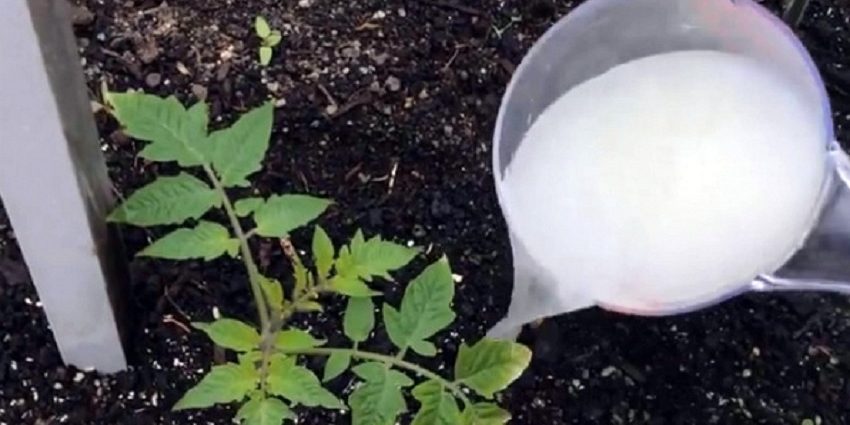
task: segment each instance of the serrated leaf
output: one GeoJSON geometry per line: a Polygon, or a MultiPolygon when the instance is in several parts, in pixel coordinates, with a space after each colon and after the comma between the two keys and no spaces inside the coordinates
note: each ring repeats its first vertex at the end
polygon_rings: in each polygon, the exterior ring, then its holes
{"type": "Polygon", "coordinates": [[[375,317],[374,308],[374,304],[371,298],[355,298],[353,297],[348,299],[348,303],[345,311],[343,320],[344,332],[346,336],[355,342],[362,342],[366,340],[374,327],[375,317]]]}
{"type": "Polygon", "coordinates": [[[345,405],[331,393],[322,386],[318,378],[308,369],[297,365],[294,358],[277,355],[273,357],[269,369],[268,388],[270,392],[296,403],[309,407],[315,407],[320,406],[331,409],[345,409],[345,405]]]}
{"type": "Polygon", "coordinates": [[[267,66],[270,62],[272,58],[273,52],[271,47],[265,46],[261,46],[259,49],[259,61],[262,66],[267,66]]]}
{"type": "Polygon", "coordinates": [[[413,381],[404,374],[386,367],[380,363],[371,362],[358,365],[352,369],[354,373],[365,381],[349,397],[349,402],[352,412],[352,425],[393,425],[398,415],[406,411],[407,407],[401,389],[413,385],[413,381]]]}
{"type": "Polygon", "coordinates": [[[186,228],[178,229],[161,238],[140,252],[139,256],[162,258],[174,260],[184,260],[198,258],[202,258],[208,262],[226,253],[232,256],[236,256],[239,249],[239,243],[237,239],[231,238],[227,229],[220,224],[201,220],[195,228],[186,228]]]}
{"type": "Polygon", "coordinates": [[[274,47],[278,45],[282,40],[282,36],[281,32],[277,30],[273,30],[264,40],[265,45],[270,47],[274,47]]]}
{"type": "Polygon", "coordinates": [[[249,325],[238,320],[226,318],[222,318],[210,323],[192,323],[193,327],[206,333],[211,340],[219,346],[240,352],[246,352],[254,350],[259,346],[261,339],[256,329],[249,325]]]}
{"type": "Polygon", "coordinates": [[[460,412],[455,398],[444,390],[443,385],[436,381],[431,380],[421,383],[412,390],[412,395],[420,404],[420,408],[410,425],[458,425],[460,418],[460,412]]]}
{"type": "Polygon", "coordinates": [[[174,97],[162,98],[142,93],[127,92],[129,93],[108,93],[105,97],[111,108],[113,114],[121,124],[128,135],[137,139],[150,142],[140,153],[142,157],[154,161],[176,161],[183,167],[202,165],[207,162],[204,153],[207,148],[206,132],[207,118],[200,115],[207,111],[200,106],[189,111],[174,97]]]}
{"type": "Polygon", "coordinates": [[[455,314],[450,307],[454,293],[454,285],[448,260],[444,257],[428,267],[408,285],[401,303],[401,308],[397,310],[388,304],[384,305],[383,316],[388,334],[392,342],[401,349],[412,348],[424,355],[432,355],[431,345],[419,343],[446,327],[454,320],[455,314]]]}
{"type": "Polygon", "coordinates": [[[221,200],[214,190],[202,181],[187,173],[181,173],[176,176],[161,177],[144,187],[136,191],[123,203],[108,216],[107,220],[111,222],[127,223],[139,226],[148,226],[172,224],[179,224],[191,218],[197,219],[210,209],[221,205],[221,200]]]}
{"type": "Polygon", "coordinates": [[[483,396],[489,398],[496,392],[505,388],[518,378],[529,365],[532,354],[528,348],[522,345],[511,341],[487,339],[486,338],[471,346],[462,343],[454,367],[456,381],[468,386],[483,396]]]}
{"type": "Polygon", "coordinates": [[[180,410],[210,407],[215,404],[224,404],[242,400],[250,392],[256,388],[259,378],[258,372],[253,368],[246,365],[240,365],[230,363],[220,366],[216,366],[194,387],[187,392],[173,408],[173,410],[180,410]]]}
{"type": "Polygon", "coordinates": [[[370,297],[380,295],[381,293],[373,290],[357,277],[342,275],[336,275],[330,282],[331,289],[337,293],[351,297],[359,298],[364,297],[370,297]]]}
{"type": "MultiPolygon", "coordinates": [[[[355,272],[357,276],[367,281],[376,276],[391,280],[389,272],[399,269],[405,266],[418,254],[418,250],[388,241],[383,241],[379,235],[364,241],[361,232],[357,232],[350,245],[350,253],[355,272]]],[[[339,271],[344,274],[352,274],[347,271],[339,271]]]]}
{"type": "Polygon", "coordinates": [[[297,329],[288,329],[280,332],[275,341],[275,346],[281,350],[299,350],[317,347],[322,345],[327,341],[323,340],[317,339],[305,331],[297,329]]]}
{"type": "Polygon", "coordinates": [[[234,205],[234,209],[237,216],[242,217],[246,217],[251,214],[264,203],[264,199],[256,197],[252,197],[248,198],[244,198],[237,201],[234,205]]]}
{"type": "Polygon", "coordinates": [[[270,278],[264,276],[260,276],[260,285],[268,304],[277,309],[282,308],[284,297],[282,285],[278,280],[270,278]]]}
{"type": "Polygon", "coordinates": [[[460,425],[505,425],[511,418],[511,414],[493,403],[477,403],[466,408],[463,412],[461,418],[460,425]]]}
{"type": "Polygon", "coordinates": [[[261,169],[262,161],[268,148],[271,135],[274,113],[274,105],[269,102],[262,106],[245,113],[230,127],[213,133],[209,136],[211,144],[214,146],[213,167],[218,175],[222,184],[226,187],[246,187],[251,185],[245,178],[261,169]]]}
{"type": "Polygon", "coordinates": [[[257,16],[255,19],[255,30],[257,35],[262,39],[269,37],[271,30],[270,26],[268,22],[265,18],[261,16],[257,16]]]}
{"type": "Polygon", "coordinates": [[[335,253],[335,248],[330,238],[324,230],[324,229],[317,225],[314,230],[314,233],[312,241],[312,249],[317,272],[320,279],[327,278],[334,263],[335,253]]]}
{"type": "Polygon", "coordinates": [[[326,210],[331,203],[329,200],[300,194],[272,196],[254,212],[254,219],[257,225],[257,234],[266,237],[285,237],[293,230],[303,226],[314,220],[326,210]]]}
{"type": "Polygon", "coordinates": [[[241,425],[280,425],[287,419],[294,419],[297,417],[284,402],[276,398],[268,398],[256,397],[251,399],[240,408],[236,415],[235,419],[241,425]]]}
{"type": "Polygon", "coordinates": [[[351,356],[348,354],[340,352],[333,352],[328,358],[325,365],[322,382],[327,382],[337,377],[350,367],[351,361],[351,356]]]}

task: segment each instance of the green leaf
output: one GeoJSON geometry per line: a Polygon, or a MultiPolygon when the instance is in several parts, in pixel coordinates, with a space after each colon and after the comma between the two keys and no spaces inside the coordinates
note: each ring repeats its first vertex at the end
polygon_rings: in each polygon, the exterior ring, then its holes
{"type": "Polygon", "coordinates": [[[246,217],[251,214],[264,203],[264,199],[256,197],[252,197],[248,198],[244,198],[237,201],[234,205],[235,212],[237,216],[242,217],[246,217]]]}
{"type": "Polygon", "coordinates": [[[251,185],[245,178],[261,169],[263,159],[268,148],[271,135],[274,113],[274,105],[269,102],[243,115],[229,128],[214,132],[209,136],[211,142],[214,147],[213,166],[221,181],[225,187],[246,187],[251,185]]]}
{"type": "Polygon", "coordinates": [[[336,275],[330,282],[331,289],[340,294],[355,298],[376,296],[382,293],[372,290],[371,288],[358,278],[344,275],[336,275]]]}
{"type": "Polygon", "coordinates": [[[477,403],[466,408],[463,412],[460,423],[462,425],[502,425],[507,423],[511,418],[511,414],[493,403],[477,403]]]}
{"type": "Polygon", "coordinates": [[[371,298],[349,298],[346,310],[345,311],[343,320],[344,332],[346,336],[355,342],[362,342],[366,340],[374,327],[374,304],[371,298]]]}
{"type": "Polygon", "coordinates": [[[257,225],[257,234],[266,237],[285,237],[292,231],[307,224],[315,219],[325,211],[331,203],[329,200],[306,195],[293,194],[289,195],[277,195],[271,197],[254,212],[254,219],[257,225]]]}
{"type": "Polygon", "coordinates": [[[202,117],[206,113],[205,105],[193,107],[190,113],[175,97],[162,98],[142,93],[127,92],[129,93],[108,93],[105,97],[112,109],[112,113],[121,124],[128,135],[137,139],[150,142],[140,153],[142,157],[154,161],[176,161],[183,167],[202,165],[207,162],[204,153],[207,148],[206,116],[202,117]]]}
{"type": "Polygon", "coordinates": [[[532,354],[528,348],[520,344],[510,341],[487,339],[486,338],[471,346],[462,343],[454,367],[456,381],[466,385],[485,397],[492,397],[493,393],[502,390],[519,377],[528,366],[530,362],[532,354]]]}
{"type": "Polygon", "coordinates": [[[422,341],[430,337],[450,324],[455,319],[455,314],[450,307],[454,293],[454,285],[448,260],[444,257],[428,267],[407,286],[399,311],[385,303],[383,310],[383,316],[388,334],[393,343],[401,349],[411,348],[423,355],[434,355],[433,344],[423,344],[422,341]]]}
{"type": "Polygon", "coordinates": [[[255,389],[259,380],[258,371],[249,365],[240,365],[230,363],[220,366],[216,366],[194,387],[187,392],[177,403],[173,408],[174,411],[187,409],[204,408],[217,404],[224,404],[242,400],[251,391],[255,389]]]}
{"type": "Polygon", "coordinates": [[[267,66],[270,62],[272,58],[273,54],[272,48],[267,46],[261,46],[259,49],[259,61],[262,66],[267,66]]]}
{"type": "Polygon", "coordinates": [[[282,34],[277,30],[272,30],[269,36],[264,39],[264,44],[269,47],[275,47],[281,42],[282,38],[282,34]]]}
{"type": "Polygon", "coordinates": [[[284,298],[283,289],[281,284],[278,280],[270,278],[264,276],[260,276],[260,285],[268,303],[269,304],[277,309],[281,309],[283,304],[284,298]]]}
{"type": "Polygon", "coordinates": [[[328,358],[325,365],[322,382],[327,382],[337,377],[350,367],[351,357],[349,354],[338,352],[333,352],[328,358]]]}
{"type": "Polygon", "coordinates": [[[334,245],[324,229],[317,225],[315,228],[312,243],[312,249],[315,263],[318,275],[321,278],[327,278],[334,263],[335,251],[334,245]]]}
{"type": "Polygon", "coordinates": [[[352,392],[348,399],[352,412],[352,425],[393,425],[398,415],[408,410],[401,389],[413,385],[413,381],[402,373],[385,367],[382,363],[371,362],[361,364],[353,368],[353,372],[365,381],[362,385],[352,392]]]}
{"type": "Polygon", "coordinates": [[[197,219],[210,209],[221,205],[221,199],[207,184],[191,175],[186,173],[181,173],[176,176],[161,177],[144,187],[136,191],[123,203],[108,216],[107,220],[111,222],[127,223],[139,226],[149,226],[171,224],[179,224],[191,218],[197,219]]]}
{"type": "Polygon", "coordinates": [[[262,40],[270,36],[271,30],[270,26],[265,18],[261,16],[257,16],[255,20],[255,27],[256,33],[262,40]]]}
{"type": "Polygon", "coordinates": [[[310,370],[296,364],[295,358],[277,355],[272,358],[269,370],[268,387],[270,392],[299,404],[309,407],[321,406],[330,409],[345,409],[345,405],[331,393],[322,386],[319,380],[310,370]]]}
{"type": "Polygon", "coordinates": [[[322,305],[315,301],[303,301],[305,302],[298,303],[296,307],[299,312],[320,312],[324,310],[322,305]]]}
{"type": "Polygon", "coordinates": [[[251,399],[240,408],[236,415],[236,419],[240,425],[280,425],[287,419],[294,419],[297,417],[284,402],[276,398],[268,398],[256,397],[251,399]]]}
{"type": "Polygon", "coordinates": [[[382,240],[380,236],[376,236],[366,241],[362,240],[362,234],[358,231],[350,245],[350,252],[354,270],[344,270],[338,272],[345,274],[355,274],[369,282],[375,276],[391,280],[388,272],[402,268],[410,262],[417,254],[418,250],[391,242],[382,240]]]}
{"type": "Polygon", "coordinates": [[[437,350],[436,346],[432,343],[428,341],[422,340],[411,342],[411,348],[416,352],[421,355],[429,357],[433,357],[437,354],[437,350]]]}
{"type": "Polygon", "coordinates": [[[248,351],[249,352],[239,353],[237,356],[239,365],[250,365],[256,368],[258,364],[262,359],[263,352],[258,350],[248,351]]]}
{"type": "Polygon", "coordinates": [[[457,425],[460,421],[460,412],[455,398],[444,390],[443,385],[436,381],[431,380],[421,383],[412,390],[412,395],[420,404],[420,409],[412,421],[411,425],[457,425]]]}
{"type": "Polygon", "coordinates": [[[227,229],[220,224],[201,220],[195,228],[184,228],[175,230],[152,244],[140,252],[139,256],[155,257],[176,260],[184,260],[196,258],[202,258],[208,262],[226,253],[232,256],[237,256],[239,248],[239,240],[231,238],[227,229]]]}
{"type": "Polygon", "coordinates": [[[288,329],[280,332],[276,338],[275,345],[279,350],[299,350],[317,347],[323,345],[326,341],[315,338],[307,332],[299,329],[288,329]]]}
{"type": "Polygon", "coordinates": [[[259,346],[261,339],[256,329],[249,325],[238,320],[226,318],[222,318],[210,323],[192,323],[193,327],[206,333],[213,342],[221,347],[230,349],[240,352],[246,352],[254,350],[259,346]]]}

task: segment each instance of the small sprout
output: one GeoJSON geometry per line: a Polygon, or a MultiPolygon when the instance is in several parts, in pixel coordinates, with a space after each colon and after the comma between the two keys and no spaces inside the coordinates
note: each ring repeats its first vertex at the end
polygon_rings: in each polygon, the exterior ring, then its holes
{"type": "Polygon", "coordinates": [[[262,66],[267,66],[271,61],[273,54],[273,48],[277,46],[282,40],[282,35],[280,31],[271,29],[271,28],[267,20],[261,16],[257,16],[255,20],[255,29],[256,35],[260,38],[261,44],[259,50],[259,61],[262,66]]]}

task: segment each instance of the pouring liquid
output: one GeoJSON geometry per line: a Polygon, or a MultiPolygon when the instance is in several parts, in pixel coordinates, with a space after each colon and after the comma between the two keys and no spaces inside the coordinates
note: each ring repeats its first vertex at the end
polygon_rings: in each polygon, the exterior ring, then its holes
{"type": "Polygon", "coordinates": [[[818,200],[827,174],[822,117],[797,97],[778,73],[756,60],[723,52],[696,50],[656,55],[622,64],[571,89],[549,106],[529,129],[504,175],[503,207],[511,227],[537,263],[558,279],[554,292],[566,297],[578,287],[598,302],[625,310],[651,310],[660,305],[706,301],[780,267],[799,247],[816,220],[818,200]]]}

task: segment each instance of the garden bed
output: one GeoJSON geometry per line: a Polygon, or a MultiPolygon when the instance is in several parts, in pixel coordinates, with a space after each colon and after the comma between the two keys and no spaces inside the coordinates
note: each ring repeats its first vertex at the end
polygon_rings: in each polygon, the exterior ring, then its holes
{"type": "MultiPolygon", "coordinates": [[[[446,253],[460,278],[454,304],[459,318],[436,342],[444,350],[434,359],[418,359],[436,369],[451,363],[460,342],[477,339],[506,312],[512,277],[509,243],[494,191],[490,166],[490,140],[501,94],[525,51],[555,20],[569,10],[570,2],[543,0],[462,1],[332,0],[88,0],[79,1],[74,23],[92,98],[99,98],[103,84],[116,91],[136,88],[193,102],[200,98],[210,102],[214,128],[270,98],[278,104],[272,147],[252,190],[258,193],[303,192],[329,197],[338,202],[320,222],[339,243],[358,229],[426,247],[428,254],[398,280],[404,282],[427,261],[446,253]],[[285,35],[268,68],[259,67],[252,24],[260,14],[285,35]]],[[[746,296],[700,312],[671,318],[635,318],[592,309],[545,322],[540,329],[522,336],[536,351],[532,366],[501,398],[517,424],[740,424],[798,424],[808,417],[829,424],[850,423],[850,316],[846,299],[838,296],[746,296]]],[[[0,224],[0,424],[229,424],[234,412],[225,408],[171,414],[169,408],[219,356],[205,337],[187,330],[188,322],[212,319],[214,308],[228,316],[255,321],[246,277],[234,261],[222,259],[205,268],[202,264],[132,259],[132,369],[109,377],[62,366],[34,290],[29,282],[6,220],[0,224]]],[[[830,91],[840,142],[850,145],[850,3],[813,0],[799,31],[825,76],[830,91]]],[[[136,158],[140,145],[122,136],[113,120],[99,112],[97,118],[110,173],[118,193],[127,193],[171,169],[136,158]]],[[[343,338],[338,317],[342,303],[332,301],[322,320],[302,317],[301,325],[337,343],[343,338]]],[[[273,275],[283,275],[285,260],[279,245],[259,245],[261,267],[273,275]]],[[[299,409],[301,424],[343,424],[349,420],[344,412],[299,409]]],[[[124,236],[130,255],[161,234],[128,227],[124,236]]],[[[380,328],[367,345],[376,351],[390,348],[384,332],[380,328]]],[[[348,376],[329,386],[340,395],[351,391],[348,376]]],[[[387,299],[398,301],[402,285],[386,285],[387,299]]],[[[307,235],[297,234],[294,241],[306,247],[307,235]]]]}

